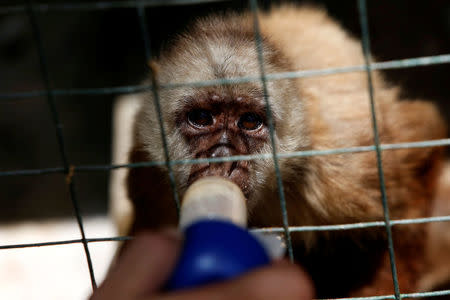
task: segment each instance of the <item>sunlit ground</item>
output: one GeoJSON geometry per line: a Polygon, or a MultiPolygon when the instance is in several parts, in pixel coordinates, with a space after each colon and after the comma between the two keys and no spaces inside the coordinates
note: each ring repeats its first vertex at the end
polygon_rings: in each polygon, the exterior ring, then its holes
{"type": "MultiPolygon", "coordinates": [[[[87,299],[92,290],[86,258],[82,243],[74,244],[16,249],[0,249],[0,299],[17,300],[22,299],[26,300],[35,299],[72,299],[76,300],[87,299]]],[[[5,225],[0,224],[0,244],[5,245],[67,240],[80,238],[80,233],[75,218],[41,222],[29,222],[5,225]]],[[[99,283],[103,280],[118,242],[98,242],[88,244],[92,259],[96,281],[99,283]]],[[[106,217],[87,217],[83,219],[87,238],[106,237],[111,237],[116,235],[114,227],[110,219],[106,217]]]]}

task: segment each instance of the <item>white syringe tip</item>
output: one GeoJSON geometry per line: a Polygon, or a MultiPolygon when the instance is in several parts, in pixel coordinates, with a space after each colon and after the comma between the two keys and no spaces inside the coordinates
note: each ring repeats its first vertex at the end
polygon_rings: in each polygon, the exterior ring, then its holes
{"type": "Polygon", "coordinates": [[[241,226],[246,227],[247,223],[246,200],[241,190],[236,184],[229,180],[221,177],[204,177],[194,182],[187,190],[183,198],[180,215],[180,227],[184,229],[195,221],[207,219],[213,219],[226,220],[241,226]]]}

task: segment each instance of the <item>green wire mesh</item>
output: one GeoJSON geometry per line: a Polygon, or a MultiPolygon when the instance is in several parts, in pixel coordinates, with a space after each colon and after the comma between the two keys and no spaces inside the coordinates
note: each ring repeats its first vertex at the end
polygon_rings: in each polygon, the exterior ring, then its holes
{"type": "MultiPolygon", "coordinates": [[[[26,13],[29,19],[38,51],[41,75],[46,90],[0,93],[0,101],[12,101],[16,99],[46,96],[55,129],[61,158],[63,163],[63,167],[24,170],[0,171],[0,176],[33,176],[52,173],[62,173],[66,174],[84,172],[102,172],[120,168],[134,168],[154,166],[167,166],[169,173],[170,183],[174,200],[179,209],[179,200],[172,168],[176,164],[192,164],[206,162],[214,163],[230,161],[264,159],[273,158],[276,173],[283,223],[283,227],[262,228],[252,229],[257,232],[273,232],[285,234],[289,257],[294,259],[290,237],[290,232],[348,230],[375,227],[385,227],[388,239],[388,245],[394,289],[394,295],[350,298],[341,299],[381,300],[386,299],[417,298],[450,295],[450,290],[446,290],[423,293],[401,294],[398,283],[391,227],[412,224],[450,221],[450,216],[395,220],[391,220],[389,216],[381,156],[381,152],[396,149],[444,146],[450,145],[450,139],[391,144],[379,144],[371,71],[404,68],[450,63],[450,54],[380,62],[370,62],[370,40],[366,4],[366,0],[358,0],[358,4],[362,35],[362,47],[365,59],[364,65],[269,74],[265,73],[257,13],[258,7],[256,0],[249,0],[254,22],[255,46],[257,50],[260,69],[260,76],[212,80],[200,82],[190,82],[159,85],[155,74],[151,72],[151,85],[143,85],[78,89],[53,89],[50,84],[47,60],[42,42],[37,14],[49,11],[102,10],[121,8],[136,8],[147,62],[151,60],[150,39],[146,26],[145,6],[176,5],[213,2],[221,0],[145,0],[123,1],[102,1],[85,3],[34,4],[32,0],[28,0],[26,4],[0,7],[0,15],[7,14],[26,13]],[[245,155],[204,159],[180,160],[170,160],[165,133],[159,106],[159,89],[169,89],[183,86],[200,87],[243,83],[252,81],[261,82],[268,111],[268,121],[273,152],[269,154],[255,155],[245,155]],[[368,146],[333,149],[300,151],[280,154],[275,151],[274,130],[268,103],[267,81],[304,77],[323,76],[349,72],[367,72],[368,92],[371,108],[374,137],[374,145],[368,146]],[[135,93],[143,91],[152,91],[158,113],[165,158],[165,161],[156,161],[115,165],[84,165],[72,166],[67,156],[63,131],[58,112],[53,99],[58,96],[75,95],[95,95],[135,93]],[[289,226],[282,180],[278,161],[285,158],[307,156],[346,154],[375,151],[377,158],[377,163],[384,214],[384,221],[366,222],[347,224],[312,226],[289,226]]],[[[0,245],[0,249],[9,249],[48,246],[79,243],[83,244],[91,281],[92,288],[97,289],[88,243],[130,240],[131,237],[86,238],[83,222],[75,191],[75,184],[72,176],[67,185],[81,235],[80,239],[12,245],[0,245]]]]}

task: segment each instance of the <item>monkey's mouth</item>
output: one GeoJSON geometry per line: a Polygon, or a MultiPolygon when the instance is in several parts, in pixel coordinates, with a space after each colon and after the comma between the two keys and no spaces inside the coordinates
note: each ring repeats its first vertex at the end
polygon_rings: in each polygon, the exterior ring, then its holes
{"type": "Polygon", "coordinates": [[[210,176],[217,176],[226,178],[232,181],[240,187],[244,195],[248,198],[250,192],[248,183],[249,177],[249,169],[248,162],[244,161],[233,161],[235,162],[209,163],[196,164],[192,166],[190,174],[188,180],[188,185],[190,185],[195,181],[203,177],[210,176]]]}

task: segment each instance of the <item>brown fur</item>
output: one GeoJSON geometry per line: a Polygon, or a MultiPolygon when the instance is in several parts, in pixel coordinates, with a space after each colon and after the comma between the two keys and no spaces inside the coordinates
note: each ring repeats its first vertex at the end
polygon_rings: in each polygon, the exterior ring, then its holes
{"type": "MultiPolygon", "coordinates": [[[[278,153],[315,149],[315,150],[374,145],[366,73],[356,72],[317,77],[268,81],[268,91],[275,124],[275,139],[278,153]]],[[[320,225],[382,220],[383,213],[375,152],[366,152],[301,158],[279,159],[287,203],[290,225],[320,225]]],[[[338,232],[313,232],[293,235],[296,259],[308,269],[318,289],[318,297],[369,296],[393,293],[393,288],[384,229],[372,229],[338,232]]],[[[322,11],[309,7],[290,7],[284,6],[259,16],[264,46],[263,52],[266,73],[326,68],[364,64],[360,43],[351,37],[322,11]]],[[[222,17],[214,16],[197,22],[189,31],[174,42],[170,50],[159,59],[158,82],[163,84],[259,75],[251,15],[222,17]]],[[[429,215],[442,153],[436,148],[385,150],[382,156],[391,219],[424,217],[429,215]]],[[[373,71],[377,119],[381,143],[386,144],[445,138],[445,127],[435,107],[424,101],[412,99],[399,99],[399,90],[385,83],[380,73],[373,71]]],[[[128,178],[129,195],[135,207],[135,222],[130,232],[178,223],[165,168],[132,168],[128,178]]],[[[161,105],[171,160],[189,159],[194,157],[178,125],[177,119],[186,109],[191,99],[212,93],[232,99],[244,95],[263,101],[260,82],[199,88],[187,87],[160,90],[161,105]]],[[[250,227],[281,226],[281,218],[273,162],[269,159],[249,161],[249,187],[252,192],[248,196],[250,227]]],[[[416,292],[420,275],[425,271],[424,252],[426,233],[423,225],[393,227],[401,292],[416,292]]],[[[143,95],[143,104],[136,118],[134,144],[130,157],[132,162],[164,159],[158,120],[151,93],[143,95]]],[[[191,165],[175,165],[174,170],[178,191],[181,196],[188,184],[191,165]]],[[[270,143],[266,144],[258,153],[271,153],[270,143]]]]}

